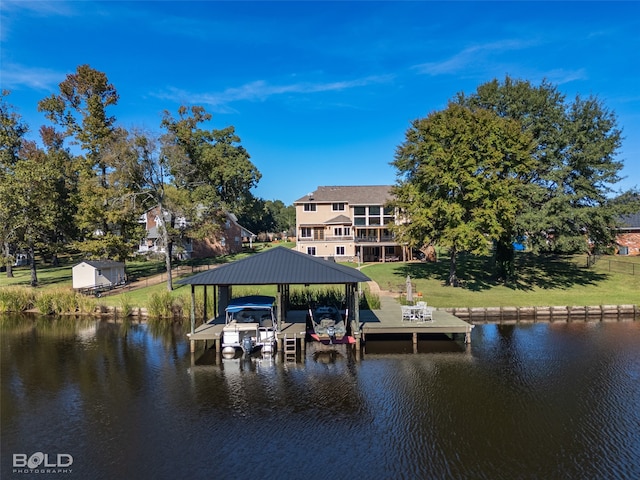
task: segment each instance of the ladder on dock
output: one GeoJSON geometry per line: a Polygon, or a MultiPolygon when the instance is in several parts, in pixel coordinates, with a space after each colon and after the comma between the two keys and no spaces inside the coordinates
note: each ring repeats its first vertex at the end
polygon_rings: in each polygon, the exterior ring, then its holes
{"type": "Polygon", "coordinates": [[[297,342],[295,337],[290,337],[285,335],[283,341],[284,357],[286,361],[296,361],[297,346],[297,342]]]}

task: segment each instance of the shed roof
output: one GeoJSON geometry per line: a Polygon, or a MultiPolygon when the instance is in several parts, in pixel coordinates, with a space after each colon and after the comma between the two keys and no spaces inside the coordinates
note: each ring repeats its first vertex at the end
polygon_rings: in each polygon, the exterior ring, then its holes
{"type": "Polygon", "coordinates": [[[203,272],[179,281],[176,283],[191,285],[257,285],[292,284],[341,284],[366,282],[371,279],[356,269],[302,253],[283,247],[276,247],[268,250],[217,268],[203,272]]]}
{"type": "Polygon", "coordinates": [[[84,263],[89,265],[95,268],[102,269],[106,268],[123,267],[126,265],[122,262],[118,262],[110,260],[86,260],[74,265],[75,267],[84,263]]]}

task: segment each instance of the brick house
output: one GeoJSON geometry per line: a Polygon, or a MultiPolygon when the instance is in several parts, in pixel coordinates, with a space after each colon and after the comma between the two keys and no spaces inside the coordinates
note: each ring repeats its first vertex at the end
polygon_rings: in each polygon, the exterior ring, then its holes
{"type": "Polygon", "coordinates": [[[397,242],[389,227],[397,221],[394,210],[386,205],[392,198],[390,185],[380,186],[320,186],[313,192],[300,198],[294,202],[296,213],[296,250],[313,256],[330,257],[340,261],[384,262],[389,261],[410,260],[411,251],[397,242]]]}
{"type": "Polygon", "coordinates": [[[640,212],[637,213],[621,217],[621,223],[623,226],[619,228],[616,238],[617,250],[617,254],[622,255],[640,255],[640,212]]]}
{"type": "MultiPolygon", "coordinates": [[[[227,213],[224,223],[215,235],[204,239],[193,239],[186,236],[180,245],[174,245],[174,256],[180,259],[201,258],[237,253],[242,250],[243,242],[251,242],[255,235],[240,225],[233,214],[227,213]]],[[[158,227],[169,217],[166,213],[161,217],[158,207],[149,210],[141,216],[139,222],[145,225],[145,235],[139,244],[137,254],[164,253],[165,250],[158,227]]],[[[175,219],[175,228],[186,227],[189,222],[183,217],[179,217],[175,219]]]]}

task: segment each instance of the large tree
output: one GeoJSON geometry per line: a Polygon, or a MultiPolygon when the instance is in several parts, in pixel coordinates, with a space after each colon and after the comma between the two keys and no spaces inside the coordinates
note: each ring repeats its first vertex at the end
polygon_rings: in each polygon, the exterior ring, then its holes
{"type": "Polygon", "coordinates": [[[406,133],[406,141],[398,147],[392,166],[396,166],[398,179],[393,191],[395,198],[394,204],[407,221],[394,227],[399,239],[414,247],[436,243],[449,248],[450,258],[449,284],[457,287],[456,259],[458,252],[487,253],[491,243],[511,231],[522,206],[516,193],[532,170],[531,150],[533,146],[531,137],[523,133],[519,122],[502,118],[487,109],[469,108],[451,102],[445,110],[432,113],[425,118],[415,120],[406,133]]]}
{"type": "Polygon", "coordinates": [[[166,158],[161,153],[158,139],[152,134],[137,129],[129,132],[120,129],[108,148],[108,157],[117,170],[114,176],[114,183],[120,186],[120,195],[122,204],[137,209],[137,214],[151,210],[156,212],[158,219],[158,230],[162,238],[162,243],[165,247],[165,264],[167,272],[167,288],[170,292],[173,288],[171,248],[177,232],[171,227],[180,209],[180,202],[176,200],[179,196],[175,188],[171,185],[172,180],[166,158]]]}
{"type": "Polygon", "coordinates": [[[83,155],[76,158],[74,167],[79,174],[76,222],[81,232],[82,240],[75,245],[88,255],[102,257],[122,257],[127,251],[127,232],[134,227],[127,209],[123,209],[120,202],[122,195],[113,195],[113,183],[114,165],[110,163],[107,149],[117,131],[116,118],[108,114],[108,108],[116,105],[119,97],[115,88],[104,73],[96,70],[87,65],[79,65],[74,73],[67,75],[66,79],[59,84],[59,93],[53,94],[39,102],[38,107],[50,121],[63,128],[62,133],[80,148],[83,155]]]}
{"type": "Polygon", "coordinates": [[[250,197],[250,189],[259,181],[260,175],[231,127],[220,130],[207,130],[200,127],[212,117],[201,107],[196,106],[189,108],[180,106],[177,119],[166,111],[160,124],[167,131],[159,140],[144,132],[116,130],[105,148],[103,157],[115,170],[110,177],[112,186],[116,186],[120,189],[115,198],[134,200],[136,205],[149,209],[156,209],[159,231],[165,251],[165,261],[167,269],[167,289],[172,290],[171,264],[175,240],[185,237],[201,238],[216,234],[227,211],[240,207],[250,197]],[[180,218],[187,219],[186,223],[178,224],[180,218]]]}
{"type": "Polygon", "coordinates": [[[622,138],[615,114],[606,108],[597,97],[582,98],[578,95],[571,103],[551,84],[545,81],[536,86],[527,81],[515,80],[508,77],[501,83],[496,79],[478,87],[476,92],[468,96],[459,93],[457,101],[464,105],[489,109],[502,117],[518,120],[524,131],[530,133],[536,142],[533,158],[537,163],[528,185],[517,193],[523,199],[523,209],[518,216],[515,230],[500,240],[497,252],[507,256],[513,253],[512,244],[515,237],[524,238],[528,248],[538,252],[570,253],[610,245],[615,233],[615,222],[621,210],[609,201],[613,187],[620,180],[619,173],[623,165],[616,157],[622,138]]]}
{"type": "Polygon", "coordinates": [[[8,278],[13,276],[12,269],[13,259],[12,255],[16,239],[16,231],[12,224],[12,220],[16,214],[16,205],[13,201],[11,194],[8,190],[11,186],[13,169],[18,159],[18,153],[24,137],[28,130],[27,126],[16,111],[14,107],[8,103],[7,98],[10,92],[3,89],[0,93],[0,247],[2,254],[0,265],[5,265],[8,278]]]}
{"type": "Polygon", "coordinates": [[[62,179],[57,157],[38,147],[34,141],[24,142],[19,154],[19,159],[13,164],[7,184],[2,189],[4,200],[12,206],[13,214],[9,221],[10,227],[14,233],[16,245],[27,250],[31,269],[31,285],[36,286],[38,282],[36,267],[36,251],[42,251],[46,245],[50,245],[53,239],[59,231],[58,226],[62,224],[62,218],[64,214],[64,199],[61,195],[65,191],[59,187],[62,179]]]}

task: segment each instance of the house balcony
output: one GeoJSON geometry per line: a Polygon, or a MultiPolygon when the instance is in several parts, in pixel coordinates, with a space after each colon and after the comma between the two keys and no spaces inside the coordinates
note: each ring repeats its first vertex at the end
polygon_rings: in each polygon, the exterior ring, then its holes
{"type": "Polygon", "coordinates": [[[354,236],[352,235],[350,236],[324,236],[323,238],[307,237],[302,237],[298,236],[297,239],[298,242],[337,242],[354,241],[354,236]]]}
{"type": "Polygon", "coordinates": [[[359,236],[355,237],[355,243],[373,243],[392,242],[397,241],[393,235],[384,235],[378,236],[373,235],[369,236],[359,236]]]}

